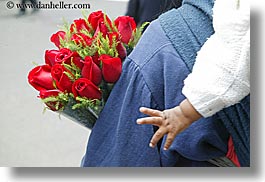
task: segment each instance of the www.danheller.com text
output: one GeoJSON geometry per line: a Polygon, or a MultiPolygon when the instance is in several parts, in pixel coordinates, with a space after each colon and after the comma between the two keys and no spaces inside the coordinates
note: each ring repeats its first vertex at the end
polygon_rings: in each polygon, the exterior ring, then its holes
{"type": "Polygon", "coordinates": [[[55,2],[51,1],[48,3],[43,3],[40,1],[36,4],[27,3],[25,4],[16,4],[17,8],[29,8],[46,9],[90,9],[90,4],[86,3],[78,3],[74,4],[70,3],[66,3],[63,1],[55,2]]]}

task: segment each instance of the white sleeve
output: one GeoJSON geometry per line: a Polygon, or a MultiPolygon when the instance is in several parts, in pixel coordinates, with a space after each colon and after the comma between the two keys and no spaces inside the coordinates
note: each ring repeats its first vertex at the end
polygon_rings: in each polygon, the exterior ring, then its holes
{"type": "Polygon", "coordinates": [[[213,24],[215,32],[205,43],[198,53],[192,72],[184,81],[183,93],[186,97],[200,114],[205,117],[209,117],[224,108],[237,103],[250,93],[250,21],[249,0],[216,0],[213,10],[213,24]]]}

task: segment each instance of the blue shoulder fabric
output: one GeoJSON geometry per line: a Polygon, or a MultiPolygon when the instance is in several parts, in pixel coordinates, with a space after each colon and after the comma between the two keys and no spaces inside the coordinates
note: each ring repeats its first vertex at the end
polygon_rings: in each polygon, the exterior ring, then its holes
{"type": "Polygon", "coordinates": [[[188,0],[183,2],[183,5],[177,9],[173,9],[170,11],[161,15],[159,18],[160,23],[165,33],[171,41],[176,50],[184,61],[191,72],[195,59],[197,53],[205,42],[214,32],[212,24],[212,14],[213,0],[195,0],[197,1],[188,0]]]}

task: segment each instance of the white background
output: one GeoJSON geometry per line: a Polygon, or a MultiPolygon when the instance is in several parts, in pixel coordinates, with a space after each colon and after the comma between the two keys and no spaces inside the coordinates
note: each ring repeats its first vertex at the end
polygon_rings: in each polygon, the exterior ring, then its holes
{"type": "Polygon", "coordinates": [[[123,169],[107,168],[101,169],[53,168],[0,168],[0,181],[3,182],[42,182],[47,181],[51,182],[56,181],[61,182],[76,181],[92,181],[101,179],[109,181],[110,180],[120,181],[137,180],[144,179],[145,181],[152,178],[152,181],[167,181],[170,179],[176,181],[185,181],[222,182],[226,181],[255,182],[265,182],[264,165],[264,156],[265,152],[264,147],[264,124],[265,118],[264,105],[265,101],[262,93],[264,93],[264,65],[265,59],[263,51],[264,47],[264,37],[262,34],[264,31],[264,6],[261,0],[251,0],[251,61],[252,59],[251,68],[251,123],[251,160],[252,158],[251,168],[230,169],[220,168],[216,169],[210,168],[176,168],[154,169],[150,168],[142,169],[135,169],[131,168],[123,169]]]}

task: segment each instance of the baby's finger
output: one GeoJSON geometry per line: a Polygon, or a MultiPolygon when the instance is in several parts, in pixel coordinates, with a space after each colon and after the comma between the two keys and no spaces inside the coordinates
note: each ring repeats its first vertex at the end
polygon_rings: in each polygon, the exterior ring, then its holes
{"type": "Polygon", "coordinates": [[[149,144],[150,147],[154,148],[160,139],[166,134],[166,130],[161,128],[159,128],[155,133],[152,138],[149,144]]]}
{"type": "Polygon", "coordinates": [[[151,116],[161,117],[163,114],[161,111],[148,108],[144,107],[142,107],[139,109],[141,113],[142,112],[144,114],[151,116]]]}
{"type": "Polygon", "coordinates": [[[171,133],[168,133],[165,144],[164,143],[164,148],[162,149],[167,150],[168,150],[171,145],[172,144],[174,140],[176,135],[171,133]]]}
{"type": "Polygon", "coordinates": [[[151,124],[157,126],[161,126],[162,122],[162,118],[160,117],[147,117],[143,118],[137,119],[137,124],[151,124]]]}

